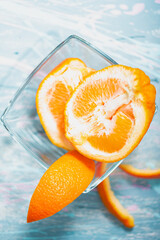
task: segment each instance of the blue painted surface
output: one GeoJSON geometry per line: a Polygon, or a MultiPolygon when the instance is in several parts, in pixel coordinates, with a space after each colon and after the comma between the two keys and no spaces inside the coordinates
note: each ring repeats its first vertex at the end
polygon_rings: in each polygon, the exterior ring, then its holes
{"type": "MultiPolygon", "coordinates": [[[[28,75],[36,66],[54,47],[71,34],[76,34],[91,42],[112,57],[118,62],[142,68],[151,78],[157,89],[157,103],[160,107],[160,89],[159,85],[160,67],[160,1],[127,1],[121,0],[105,1],[87,0],[89,1],[67,0],[62,2],[57,0],[39,1],[10,1],[0,1],[0,115],[11,98],[28,75]]],[[[0,147],[1,151],[0,168],[0,239],[5,240],[9,239],[17,240],[21,239],[25,240],[74,239],[95,239],[99,240],[104,239],[150,239],[158,240],[160,235],[160,180],[146,180],[133,178],[120,171],[115,172],[111,178],[112,187],[117,197],[135,218],[135,228],[131,230],[126,229],[112,216],[108,212],[102,204],[96,191],[81,195],[78,199],[54,216],[32,224],[26,224],[27,210],[30,198],[37,183],[44,171],[24,149],[12,140],[5,130],[0,126],[0,147]]],[[[147,166],[147,162],[151,162],[155,166],[160,167],[159,161],[160,157],[160,114],[158,110],[148,133],[137,150],[128,157],[141,167],[140,159],[144,160],[143,165],[147,166]]]]}

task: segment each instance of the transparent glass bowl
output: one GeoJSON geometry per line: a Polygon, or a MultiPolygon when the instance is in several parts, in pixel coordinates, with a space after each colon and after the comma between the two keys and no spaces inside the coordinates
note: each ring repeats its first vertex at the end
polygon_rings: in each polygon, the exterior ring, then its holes
{"type": "MultiPolygon", "coordinates": [[[[60,44],[37,66],[33,72],[29,75],[24,84],[17,92],[14,97],[10,102],[8,107],[5,110],[1,118],[1,120],[4,126],[13,138],[18,142],[45,168],[47,168],[55,161],[66,152],[66,151],[53,145],[48,139],[40,123],[37,113],[35,104],[35,100],[36,92],[40,83],[46,75],[62,61],[67,58],[71,57],[80,58],[85,62],[87,66],[93,68],[97,70],[101,69],[110,65],[117,64],[114,60],[104,53],[97,49],[89,43],[77,36],[71,35],[64,41],[60,44]]],[[[94,188],[114,170],[123,160],[112,164],[108,164],[108,168],[105,173],[97,178],[95,177],[92,182],[86,190],[85,193],[88,192],[94,188]]],[[[100,163],[96,162],[96,171],[98,168],[99,164],[100,163]]]]}

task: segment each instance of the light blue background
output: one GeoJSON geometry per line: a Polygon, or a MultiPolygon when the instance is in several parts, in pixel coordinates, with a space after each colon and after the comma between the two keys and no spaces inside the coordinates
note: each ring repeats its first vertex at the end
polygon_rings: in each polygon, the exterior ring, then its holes
{"type": "MultiPolygon", "coordinates": [[[[108,54],[119,63],[125,64],[142,68],[151,78],[157,89],[157,95],[160,94],[159,84],[160,68],[160,0],[151,1],[99,0],[66,0],[62,1],[56,0],[41,1],[35,0],[25,0],[21,1],[1,0],[0,5],[0,116],[13,95],[29,74],[44,57],[62,41],[71,34],[77,34],[93,44],[108,54]]],[[[160,239],[160,180],[146,180],[133,178],[118,170],[111,178],[112,187],[117,197],[135,218],[135,228],[131,230],[125,229],[114,217],[110,215],[101,202],[96,191],[92,191],[88,194],[83,194],[75,201],[53,217],[30,224],[26,224],[26,216],[30,198],[37,183],[44,171],[24,149],[13,141],[1,125],[0,128],[0,239],[25,240],[74,239],[78,240],[85,239],[109,239],[113,240],[118,239],[152,239],[156,240],[160,239]]],[[[159,110],[151,127],[151,134],[148,141],[148,145],[142,143],[139,153],[132,156],[139,160],[140,156],[150,162],[160,158],[160,117],[159,110]],[[154,159],[149,158],[150,154],[154,159]]],[[[160,167],[159,162],[155,163],[160,167]]],[[[156,101],[160,102],[158,97],[156,101]]]]}

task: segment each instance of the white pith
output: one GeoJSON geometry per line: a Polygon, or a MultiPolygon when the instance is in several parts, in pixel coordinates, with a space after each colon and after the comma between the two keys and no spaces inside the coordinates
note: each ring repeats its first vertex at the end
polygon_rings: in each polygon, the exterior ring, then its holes
{"type": "Polygon", "coordinates": [[[67,121],[66,134],[67,138],[71,140],[71,141],[82,154],[94,159],[100,160],[111,161],[116,159],[119,160],[119,156],[121,156],[121,160],[127,153],[137,140],[141,138],[141,134],[140,133],[144,127],[146,122],[146,118],[144,109],[142,105],[135,101],[133,92],[133,86],[132,86],[135,76],[129,70],[121,71],[118,68],[118,72],[115,68],[111,68],[107,71],[98,72],[88,77],[84,83],[76,90],[68,103],[66,109],[66,123],[67,121]],[[134,126],[132,130],[131,134],[126,143],[118,152],[109,153],[95,148],[87,141],[87,137],[89,136],[106,134],[107,135],[113,132],[114,124],[114,118],[109,119],[111,118],[120,106],[130,103],[133,110],[134,118],[134,126]],[[120,84],[123,88],[125,93],[109,100],[105,102],[106,99],[102,99],[104,103],[102,104],[96,104],[97,106],[94,111],[87,116],[77,118],[74,114],[73,109],[73,104],[75,108],[76,101],[75,100],[77,95],[80,94],[87,84],[93,83],[95,85],[97,79],[101,79],[101,81],[107,81],[107,79],[119,79],[120,84]]]}
{"type": "MultiPolygon", "coordinates": [[[[73,149],[73,147],[71,143],[67,140],[65,136],[62,136],[62,135],[57,125],[57,123],[56,119],[51,112],[48,106],[48,104],[52,97],[56,88],[56,84],[60,82],[61,82],[65,85],[68,90],[68,94],[70,97],[71,91],[71,90],[78,86],[79,82],[82,80],[83,76],[81,70],[86,66],[84,65],[78,61],[74,61],[72,62],[71,62],[70,66],[65,66],[57,72],[46,79],[43,83],[43,85],[38,93],[38,99],[37,103],[39,107],[38,108],[38,112],[41,116],[43,123],[45,123],[45,131],[49,133],[49,135],[52,139],[52,140],[56,145],[66,149],[73,149]],[[50,97],[49,98],[47,93],[51,88],[52,90],[50,97]]],[[[88,67],[86,71],[88,71],[89,73],[90,69],[88,67]]],[[[63,103],[66,104],[66,102],[63,103]]]]}

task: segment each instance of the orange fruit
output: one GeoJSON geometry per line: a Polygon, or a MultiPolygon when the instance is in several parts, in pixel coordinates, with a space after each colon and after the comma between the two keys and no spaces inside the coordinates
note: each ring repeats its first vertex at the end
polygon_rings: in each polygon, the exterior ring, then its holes
{"type": "MultiPolygon", "coordinates": [[[[115,196],[112,190],[111,190],[109,178],[106,178],[105,180],[98,185],[98,192],[102,201],[111,214],[112,214],[118,219],[122,222],[125,227],[132,228],[134,227],[134,219],[128,212],[121,204],[117,198],[115,196]]],[[[106,164],[104,163],[102,163],[98,171],[101,176],[104,172],[106,168],[106,164]]]]}
{"type": "Polygon", "coordinates": [[[121,164],[119,167],[125,172],[133,176],[141,178],[151,179],[156,178],[160,178],[160,168],[156,169],[140,169],[136,168],[130,164],[121,164]]]}
{"type": "Polygon", "coordinates": [[[39,114],[40,121],[48,137],[52,143],[56,145],[65,149],[70,150],[74,149],[71,143],[66,139],[64,131],[64,111],[67,100],[69,99],[73,91],[82,81],[84,76],[88,75],[89,73],[95,71],[92,69],[87,67],[85,63],[81,60],[76,58],[68,58],[62,62],[47,75],[41,83],[37,91],[36,98],[36,105],[38,116],[39,114]]]}
{"type": "Polygon", "coordinates": [[[139,143],[149,127],[155,111],[155,97],[156,93],[155,88],[150,82],[149,78],[142,70],[120,65],[114,65],[95,72],[86,77],[84,80],[73,93],[66,106],[65,115],[65,123],[66,137],[80,153],[87,157],[98,161],[111,162],[117,161],[126,157],[139,143]]]}
{"type": "Polygon", "coordinates": [[[88,159],[80,154],[76,151],[70,151],[64,155],[51,165],[48,170],[44,173],[33,194],[30,203],[28,213],[27,222],[31,222],[43,219],[52,215],[56,213],[72,202],[74,200],[86,189],[92,180],[94,176],[95,170],[95,166],[94,161],[88,159]]]}

